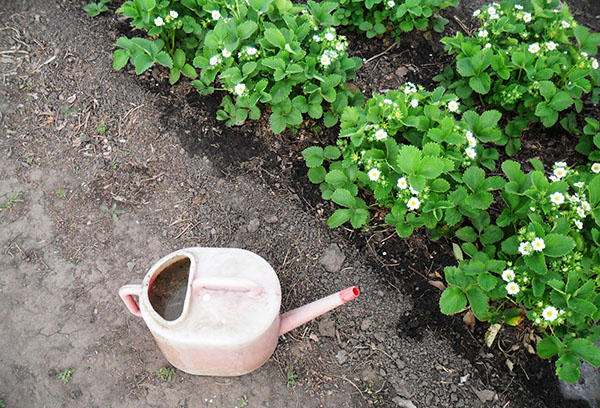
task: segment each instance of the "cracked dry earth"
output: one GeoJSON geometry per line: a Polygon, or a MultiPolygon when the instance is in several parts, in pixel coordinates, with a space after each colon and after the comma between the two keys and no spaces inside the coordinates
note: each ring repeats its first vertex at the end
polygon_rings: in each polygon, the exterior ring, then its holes
{"type": "Polygon", "coordinates": [[[397,335],[398,317],[412,309],[411,301],[392,285],[366,255],[325,224],[326,216],[309,210],[292,188],[282,183],[271,183],[237,163],[224,168],[207,149],[185,150],[181,135],[227,132],[222,124],[209,120],[192,125],[182,115],[170,120],[181,125],[165,127],[164,110],[170,99],[130,73],[112,71],[112,49],[118,33],[114,13],[90,20],[82,9],[83,1],[0,1],[0,213],[0,400],[9,407],[237,407],[358,407],[376,405],[386,407],[533,407],[545,405],[520,385],[495,389],[470,361],[453,350],[452,340],[427,329],[419,340],[397,335]],[[360,298],[281,337],[275,353],[263,367],[243,377],[223,378],[193,376],[176,370],[172,379],[164,382],[154,373],[167,365],[142,321],[128,313],[116,293],[121,285],[140,282],[151,265],[168,252],[188,246],[241,247],[261,255],[275,268],[282,285],[282,309],[286,311],[353,284],[361,287],[360,298]],[[63,382],[58,375],[72,369],[71,379],[63,382]]]}

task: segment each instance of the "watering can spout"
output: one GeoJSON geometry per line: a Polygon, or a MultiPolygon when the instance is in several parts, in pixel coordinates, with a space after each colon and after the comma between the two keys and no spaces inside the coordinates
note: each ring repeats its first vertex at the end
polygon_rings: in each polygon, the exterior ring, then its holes
{"type": "Polygon", "coordinates": [[[281,315],[280,332],[279,334],[282,335],[307,322],[333,309],[358,297],[360,292],[357,287],[350,287],[328,296],[293,310],[287,312],[281,315]]]}

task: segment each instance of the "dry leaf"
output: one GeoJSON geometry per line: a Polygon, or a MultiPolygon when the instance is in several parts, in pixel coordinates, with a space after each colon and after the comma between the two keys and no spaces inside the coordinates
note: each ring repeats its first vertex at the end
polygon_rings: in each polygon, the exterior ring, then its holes
{"type": "Polygon", "coordinates": [[[509,359],[507,359],[506,362],[506,364],[509,370],[512,372],[514,365],[514,363],[509,359]]]}
{"type": "Polygon", "coordinates": [[[463,320],[470,328],[472,331],[474,328],[476,320],[474,315],[472,311],[469,310],[469,311],[464,315],[463,320]]]}
{"type": "Polygon", "coordinates": [[[444,291],[446,287],[443,283],[443,282],[435,280],[429,280],[428,283],[432,286],[436,287],[437,288],[441,291],[444,291]]]}
{"type": "Polygon", "coordinates": [[[485,336],[485,340],[487,347],[491,347],[502,325],[498,324],[492,324],[487,331],[485,336]]]}
{"type": "Polygon", "coordinates": [[[317,342],[319,341],[319,339],[317,335],[313,333],[314,334],[309,335],[309,339],[314,341],[317,342]]]}

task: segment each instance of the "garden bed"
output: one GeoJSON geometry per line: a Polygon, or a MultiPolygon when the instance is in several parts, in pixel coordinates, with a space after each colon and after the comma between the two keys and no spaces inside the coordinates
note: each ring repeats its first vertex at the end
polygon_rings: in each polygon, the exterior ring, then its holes
{"type": "MultiPolygon", "coordinates": [[[[0,144],[7,159],[0,186],[0,200],[10,206],[0,213],[5,269],[10,271],[0,285],[5,296],[0,306],[12,312],[1,342],[0,399],[9,406],[51,404],[131,406],[242,406],[245,395],[249,406],[409,406],[489,406],[540,407],[577,406],[562,399],[552,364],[528,352],[522,341],[530,333],[519,328],[502,330],[499,343],[504,347],[520,346],[509,351],[482,345],[486,326],[477,322],[472,330],[458,317],[446,317],[439,312],[439,289],[429,281],[441,282],[444,266],[456,264],[449,241],[430,242],[421,232],[402,240],[384,226],[365,233],[343,229],[328,232],[325,221],[335,208],[320,198],[319,188],[309,182],[302,152],[307,146],[332,144],[337,131],[309,121],[297,131],[273,135],[266,118],[230,128],[215,119],[221,101],[219,95],[201,96],[185,80],[171,88],[166,70],[155,68],[139,79],[129,72],[114,73],[111,67],[112,43],[128,28],[112,14],[89,20],[81,9],[84,4],[38,2],[31,8],[12,4],[1,16],[12,28],[0,32],[3,43],[23,51],[2,65],[6,78],[1,88],[1,124],[10,131],[0,144]],[[119,285],[140,280],[149,266],[172,249],[193,245],[245,247],[263,256],[274,266],[281,278],[285,311],[355,282],[364,293],[357,301],[282,338],[277,353],[263,368],[248,376],[230,379],[192,377],[180,372],[165,383],[154,373],[165,364],[141,320],[129,318],[115,295],[119,285]],[[106,216],[114,204],[123,211],[117,222],[106,216]],[[14,192],[21,191],[22,201],[8,202],[14,192]],[[26,355],[16,348],[17,343],[28,344],[26,355]]],[[[350,53],[367,60],[354,83],[367,95],[398,87],[408,80],[431,88],[433,78],[449,61],[436,33],[430,41],[413,32],[395,46],[388,38],[367,40],[352,33],[350,53]]],[[[577,156],[569,139],[535,125],[516,159],[537,157],[547,164],[577,156]]],[[[441,13],[451,20],[444,35],[471,25],[471,12],[484,2],[463,0],[458,8],[441,13]]],[[[599,32],[597,9],[583,1],[574,1],[575,18],[599,32]]]]}

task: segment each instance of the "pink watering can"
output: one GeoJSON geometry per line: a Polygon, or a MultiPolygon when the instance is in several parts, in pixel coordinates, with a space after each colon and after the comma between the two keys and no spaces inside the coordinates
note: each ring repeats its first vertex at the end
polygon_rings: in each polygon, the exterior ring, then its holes
{"type": "Polygon", "coordinates": [[[195,247],[176,251],[162,258],[149,271],[141,284],[133,284],[122,286],[118,293],[131,313],[143,318],[163,354],[172,365],[190,374],[220,376],[234,376],[249,373],[267,361],[275,349],[279,336],[357,297],[360,291],[355,287],[351,287],[286,313],[279,315],[281,299],[281,287],[275,271],[262,257],[246,250],[230,248],[205,248],[195,247]],[[138,304],[132,296],[139,296],[138,304]],[[169,293],[163,299],[163,293],[169,293]]]}

